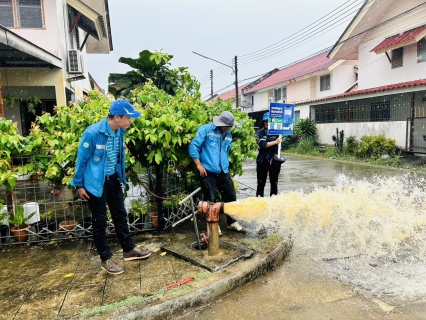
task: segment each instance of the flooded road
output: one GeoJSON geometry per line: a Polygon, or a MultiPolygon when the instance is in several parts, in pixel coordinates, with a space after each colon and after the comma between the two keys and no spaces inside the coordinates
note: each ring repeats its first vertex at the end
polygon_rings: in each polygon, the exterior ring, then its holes
{"type": "MultiPolygon", "coordinates": [[[[237,213],[237,218],[255,235],[261,228],[293,238],[294,245],[290,258],[274,271],[250,284],[231,293],[217,302],[186,314],[181,319],[209,318],[214,319],[254,319],[260,317],[264,319],[426,319],[426,193],[423,189],[425,181],[423,176],[407,174],[397,170],[297,157],[287,157],[287,162],[283,165],[279,180],[279,195],[271,198],[261,214],[256,213],[256,203],[250,205],[250,212],[237,213]]],[[[254,161],[247,161],[244,175],[236,178],[241,193],[251,197],[255,195],[256,177],[254,161]]],[[[243,207],[244,196],[240,195],[238,202],[243,207]]],[[[264,194],[269,194],[268,184],[264,194]]]]}

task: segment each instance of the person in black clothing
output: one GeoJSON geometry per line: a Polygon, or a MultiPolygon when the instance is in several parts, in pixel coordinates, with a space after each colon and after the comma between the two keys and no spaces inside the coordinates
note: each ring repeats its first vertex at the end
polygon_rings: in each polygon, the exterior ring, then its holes
{"type": "Polygon", "coordinates": [[[274,155],[278,153],[278,146],[282,141],[281,135],[268,135],[268,126],[269,112],[266,112],[263,117],[261,128],[258,132],[257,136],[257,140],[259,152],[256,160],[257,166],[256,168],[257,172],[257,187],[256,196],[264,197],[264,190],[268,173],[269,171],[269,178],[271,186],[270,191],[270,196],[278,194],[278,178],[280,171],[281,165],[273,163],[272,158],[273,160],[274,155]]]}

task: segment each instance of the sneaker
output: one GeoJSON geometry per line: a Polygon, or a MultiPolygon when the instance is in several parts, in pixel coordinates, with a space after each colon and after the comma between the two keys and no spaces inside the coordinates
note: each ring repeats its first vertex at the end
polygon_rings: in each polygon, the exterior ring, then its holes
{"type": "Polygon", "coordinates": [[[124,270],[121,266],[111,259],[110,259],[106,261],[101,261],[101,268],[107,271],[108,273],[113,274],[121,274],[125,271],[124,270]]]}
{"type": "Polygon", "coordinates": [[[132,251],[128,252],[123,252],[123,259],[126,261],[149,258],[148,257],[152,254],[151,253],[149,250],[143,250],[133,249],[132,251]]]}
{"type": "Polygon", "coordinates": [[[242,233],[246,232],[246,229],[240,225],[236,220],[235,222],[228,226],[228,228],[234,230],[238,232],[242,232],[242,233]]]}

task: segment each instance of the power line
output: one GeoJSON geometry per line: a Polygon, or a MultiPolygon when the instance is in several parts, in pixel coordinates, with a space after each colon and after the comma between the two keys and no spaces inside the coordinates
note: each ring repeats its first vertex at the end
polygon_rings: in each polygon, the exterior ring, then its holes
{"type": "MultiPolygon", "coordinates": [[[[352,15],[358,10],[359,5],[358,3],[356,8],[351,8],[339,15],[332,20],[329,20],[337,14],[332,15],[320,24],[313,23],[311,28],[307,27],[289,36],[277,43],[264,49],[257,51],[259,52],[264,51],[253,56],[245,58],[241,58],[241,61],[247,61],[258,60],[263,57],[267,57],[271,55],[286,49],[292,44],[296,44],[303,40],[307,39],[311,39],[313,35],[317,34],[322,31],[330,28],[338,22],[352,15]]],[[[319,21],[325,18],[326,16],[318,20],[319,21]]],[[[368,0],[373,1],[375,0],[368,0]]]]}
{"type": "MultiPolygon", "coordinates": [[[[364,31],[359,34],[355,35],[348,39],[335,43],[335,46],[341,43],[352,40],[361,35],[372,30],[380,28],[386,26],[387,24],[392,22],[403,17],[409,13],[422,7],[426,2],[425,2],[406,11],[383,22],[379,25],[375,26],[364,31]]],[[[374,0],[369,0],[369,1],[364,4],[366,4],[374,0]]],[[[396,9],[394,5],[392,9],[396,9]]],[[[364,5],[362,10],[364,10],[365,6],[364,5]]],[[[389,12],[391,10],[389,10],[385,12],[389,12]]],[[[244,68],[243,65],[242,68],[244,68]]]]}

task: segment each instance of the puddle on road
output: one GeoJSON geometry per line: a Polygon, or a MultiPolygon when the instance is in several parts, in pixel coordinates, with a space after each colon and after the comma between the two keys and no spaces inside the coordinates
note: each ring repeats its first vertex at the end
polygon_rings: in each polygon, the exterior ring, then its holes
{"type": "Polygon", "coordinates": [[[379,176],[358,181],[341,174],[335,177],[335,186],[316,188],[311,191],[290,191],[271,198],[249,198],[225,204],[224,210],[238,219],[247,222],[252,230],[258,230],[263,227],[287,236],[291,236],[297,249],[309,251],[313,259],[335,277],[344,282],[369,292],[380,299],[394,305],[401,304],[405,301],[413,301],[426,295],[426,201],[425,180],[412,174],[396,177],[387,177],[379,176]]]}

